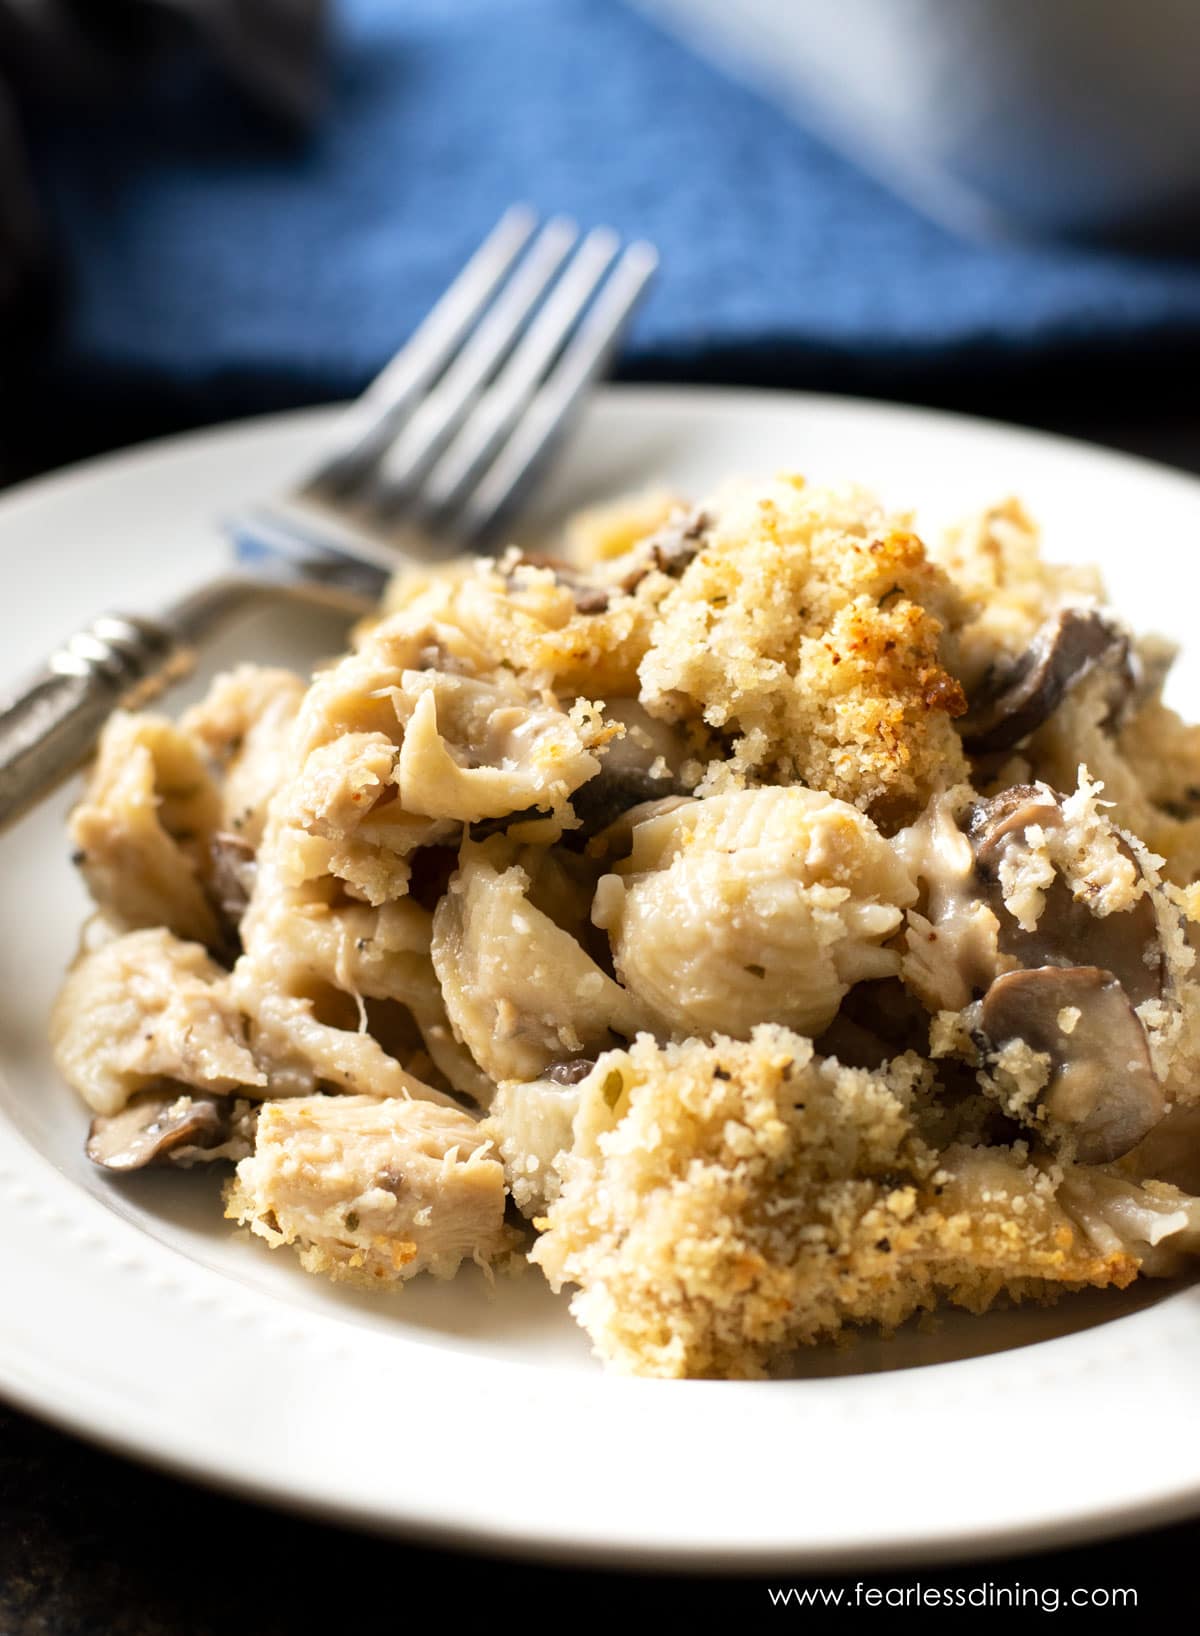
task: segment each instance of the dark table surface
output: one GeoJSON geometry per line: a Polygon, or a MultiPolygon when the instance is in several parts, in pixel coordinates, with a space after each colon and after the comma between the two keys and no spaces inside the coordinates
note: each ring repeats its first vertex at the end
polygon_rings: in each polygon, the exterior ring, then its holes
{"type": "MultiPolygon", "coordinates": [[[[493,1620],[497,1628],[568,1629],[584,1614],[614,1617],[636,1632],[699,1616],[704,1630],[725,1619],[788,1618],[771,1607],[770,1591],[807,1586],[853,1597],[858,1582],[892,1595],[918,1586],[990,1594],[1014,1586],[1065,1598],[1073,1590],[1136,1589],[1139,1614],[1195,1615],[1198,1597],[1185,1588],[1200,1540],[1200,1523],[1187,1523],[1096,1546],[1012,1559],[838,1576],[760,1575],[712,1579],[620,1574],[488,1559],[364,1536],[252,1506],[146,1471],[14,1414],[0,1414],[0,1630],[7,1636],[285,1636],[366,1629],[388,1634],[441,1615],[453,1630],[493,1620]]],[[[1123,1617],[1111,1608],[1091,1612],[1098,1624],[1123,1617]]],[[[820,1621],[830,1615],[792,1608],[792,1617],[820,1621]]]]}
{"type": "MultiPolygon", "coordinates": [[[[0,1406],[0,1636],[296,1636],[311,1630],[331,1633],[366,1623],[386,1636],[417,1617],[461,1622],[476,1616],[540,1627],[587,1614],[616,1616],[643,1630],[671,1617],[783,1617],[770,1595],[793,1586],[854,1598],[858,1584],[892,1600],[930,1586],[1002,1607],[1006,1591],[1038,1592],[1043,1607],[1073,1590],[1133,1590],[1139,1614],[1194,1615],[1200,1604],[1191,1567],[1200,1548],[1200,1519],[1064,1550],[876,1573],[686,1578],[500,1560],[367,1536],[236,1500],[137,1466],[0,1406]]],[[[1058,402],[1052,415],[1036,413],[1037,390],[1028,396],[1040,423],[1200,472],[1200,416],[1191,405],[1176,409],[1178,381],[1141,406],[1058,402]]],[[[1025,1449],[999,1450],[994,1425],[980,1429],[980,1459],[1053,1458],[1053,1428],[1018,1428],[1025,1449]]],[[[45,444],[33,459],[24,451],[22,469],[55,466],[68,451],[45,444]]],[[[1137,1407],[1114,1405],[1113,1423],[1097,1435],[1137,1435],[1121,1421],[1137,1407]]],[[[1130,1613],[1098,1607],[1084,1617],[1116,1623],[1130,1613]]],[[[811,1624],[831,1614],[793,1605],[787,1611],[811,1624]]]]}

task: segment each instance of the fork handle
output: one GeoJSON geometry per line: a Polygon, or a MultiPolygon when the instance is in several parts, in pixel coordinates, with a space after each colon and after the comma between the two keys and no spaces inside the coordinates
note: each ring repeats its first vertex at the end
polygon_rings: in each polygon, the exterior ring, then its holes
{"type": "Polygon", "coordinates": [[[192,669],[195,652],[170,625],[142,617],[114,614],[99,616],[70,637],[23,686],[0,703],[0,830],[15,820],[77,768],[93,750],[104,722],[119,705],[137,705],[149,700],[192,669]]]}

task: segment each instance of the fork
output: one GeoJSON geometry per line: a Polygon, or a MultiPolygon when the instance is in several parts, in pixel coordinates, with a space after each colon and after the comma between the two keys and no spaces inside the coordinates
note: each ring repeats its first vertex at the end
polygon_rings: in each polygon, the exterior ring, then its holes
{"type": "Polygon", "coordinates": [[[656,251],[644,241],[625,246],[611,229],[597,228],[580,239],[576,225],[558,216],[539,228],[535,212],[520,205],[507,212],[416,331],[336,425],[328,450],[289,492],[223,519],[240,570],[198,587],[155,616],[103,613],[65,641],[34,675],[0,704],[0,829],[13,822],[75,770],[93,749],[106,719],[119,706],[141,706],[190,673],[204,644],[237,617],[271,601],[291,600],[333,608],[352,620],[370,609],[401,560],[491,546],[533,486],[611,356],[657,265],[656,251]]]}

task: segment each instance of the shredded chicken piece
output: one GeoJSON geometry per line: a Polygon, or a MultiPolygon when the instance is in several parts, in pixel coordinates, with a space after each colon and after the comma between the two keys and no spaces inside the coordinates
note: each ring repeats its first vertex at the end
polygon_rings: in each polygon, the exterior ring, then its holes
{"type": "Polygon", "coordinates": [[[220,794],[222,827],[255,848],[262,836],[269,801],[285,776],[291,732],[306,689],[301,677],[289,671],[245,664],[216,677],[204,699],[183,715],[179,728],[202,746],[216,774],[220,794]]]}
{"type": "Polygon", "coordinates": [[[266,1079],[247,1047],[243,1021],[230,995],[228,977],[198,944],[183,942],[161,927],[123,934],[78,958],[60,992],[51,1018],[50,1035],[57,1068],[96,1113],[110,1115],[119,1111],[133,1094],[165,1079],[208,1092],[224,1093],[266,1086],[266,1079]]]}
{"type": "Polygon", "coordinates": [[[510,1251],[515,1237],[504,1223],[504,1172],[470,1117],[461,1111],[412,1100],[319,1095],[261,1107],[253,1156],[241,1161],[226,1196],[226,1214],[274,1247],[293,1245],[305,1270],[325,1274],[336,1280],[369,1286],[398,1284],[425,1270],[448,1279],[465,1259],[487,1266],[510,1251]]]}
{"type": "Polygon", "coordinates": [[[77,859],[92,896],[108,918],[121,929],[164,926],[179,936],[210,945],[220,941],[220,922],[203,886],[209,843],[219,823],[220,800],[196,742],[164,717],[118,712],[107,722],[83,799],[71,813],[70,832],[77,859]]]}

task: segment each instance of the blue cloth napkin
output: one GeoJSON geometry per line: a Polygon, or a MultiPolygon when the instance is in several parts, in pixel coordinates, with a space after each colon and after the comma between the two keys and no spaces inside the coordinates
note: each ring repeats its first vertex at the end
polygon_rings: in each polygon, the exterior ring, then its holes
{"type": "Polygon", "coordinates": [[[36,172],[65,272],[65,303],[38,367],[60,396],[109,416],[123,403],[157,404],[165,423],[355,393],[407,334],[508,202],[521,199],[656,241],[663,271],[627,345],[622,371],[641,376],[730,379],[941,395],[1054,362],[1068,370],[1101,359],[1106,370],[1200,351],[1200,261],[1091,247],[970,245],[922,218],[753,93],[722,75],[619,0],[344,0],[334,11],[327,109],[304,140],[265,129],[204,65],[190,62],[104,113],[57,114],[33,134],[36,172]]]}

